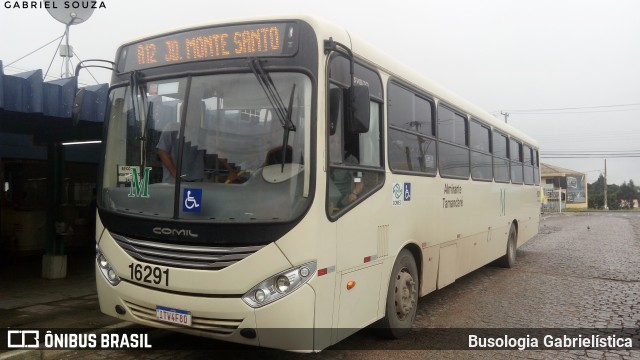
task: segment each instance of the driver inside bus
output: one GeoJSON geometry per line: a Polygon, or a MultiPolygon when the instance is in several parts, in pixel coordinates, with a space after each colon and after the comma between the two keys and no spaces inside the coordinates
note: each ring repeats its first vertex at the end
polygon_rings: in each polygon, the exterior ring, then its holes
{"type": "MultiPolygon", "coordinates": [[[[171,122],[163,130],[159,140],[156,146],[157,153],[163,165],[163,183],[174,183],[176,178],[177,166],[177,161],[179,153],[179,123],[171,122]]],[[[200,150],[189,142],[185,142],[182,157],[182,168],[181,181],[192,182],[202,181],[204,178],[204,150],[200,150]]]]}
{"type": "MultiPolygon", "coordinates": [[[[179,123],[171,123],[165,127],[156,146],[157,154],[163,165],[163,183],[174,183],[176,178],[178,153],[179,149],[179,123]]],[[[202,182],[205,178],[205,150],[200,150],[189,142],[185,142],[182,160],[182,181],[187,182],[202,182]]],[[[243,183],[247,179],[242,177],[242,172],[238,172],[226,159],[218,158],[217,160],[228,172],[227,178],[225,183],[229,184],[236,183],[243,183]]]]}
{"type": "MultiPolygon", "coordinates": [[[[360,173],[352,170],[342,169],[330,169],[330,197],[333,198],[333,205],[342,208],[357,200],[365,187],[360,173]]],[[[330,150],[331,162],[343,165],[350,166],[359,165],[358,159],[354,156],[352,152],[342,148],[340,138],[340,134],[337,132],[330,136],[330,150]]]]}

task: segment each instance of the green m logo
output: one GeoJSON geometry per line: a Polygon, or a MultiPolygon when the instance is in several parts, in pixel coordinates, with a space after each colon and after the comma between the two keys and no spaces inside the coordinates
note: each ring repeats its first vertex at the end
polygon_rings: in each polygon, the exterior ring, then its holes
{"type": "Polygon", "coordinates": [[[506,214],[506,189],[500,189],[500,197],[499,201],[500,211],[500,216],[505,216],[506,214]]]}
{"type": "Polygon", "coordinates": [[[145,167],[143,176],[141,177],[139,173],[138,167],[131,167],[131,184],[129,193],[127,197],[137,197],[148,198],[149,196],[148,186],[149,182],[149,177],[152,167],[145,167]]]}

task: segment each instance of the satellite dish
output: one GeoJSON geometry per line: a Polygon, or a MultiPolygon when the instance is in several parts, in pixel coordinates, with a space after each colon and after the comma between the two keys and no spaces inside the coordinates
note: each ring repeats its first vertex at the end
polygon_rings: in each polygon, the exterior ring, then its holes
{"type": "Polygon", "coordinates": [[[66,25],[76,25],[88,20],[91,16],[94,10],[93,8],[83,8],[81,5],[77,8],[70,7],[69,4],[73,4],[76,3],[81,4],[81,2],[73,2],[57,0],[49,1],[53,4],[46,9],[52,17],[62,23],[66,25]]]}

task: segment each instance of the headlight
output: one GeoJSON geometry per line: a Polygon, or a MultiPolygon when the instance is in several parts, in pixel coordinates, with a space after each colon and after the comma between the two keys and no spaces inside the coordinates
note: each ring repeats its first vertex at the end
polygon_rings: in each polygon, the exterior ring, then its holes
{"type": "Polygon", "coordinates": [[[289,291],[291,283],[290,282],[288,277],[284,275],[280,275],[276,280],[276,288],[279,293],[284,293],[289,291]]]}
{"type": "Polygon", "coordinates": [[[119,284],[120,279],[106,258],[101,252],[97,245],[96,248],[96,261],[99,269],[102,274],[109,283],[114,286],[119,284]]]}
{"type": "Polygon", "coordinates": [[[316,271],[316,262],[314,261],[285,271],[275,275],[263,281],[248,291],[242,298],[246,304],[254,308],[258,308],[275,301],[289,294],[310,280],[316,271]]]}

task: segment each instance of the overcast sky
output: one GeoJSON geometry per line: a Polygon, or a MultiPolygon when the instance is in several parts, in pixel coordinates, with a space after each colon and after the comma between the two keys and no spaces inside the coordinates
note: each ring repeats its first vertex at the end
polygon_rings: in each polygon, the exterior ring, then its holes
{"type": "MultiPolygon", "coordinates": [[[[351,32],[474,103],[503,119],[501,112],[509,112],[509,123],[539,140],[543,157],[556,151],[590,152],[633,151],[640,156],[640,0],[593,1],[589,0],[476,0],[376,1],[337,0],[269,1],[239,0],[228,1],[194,0],[169,1],[165,0],[103,0],[105,8],[95,10],[91,18],[84,23],[72,27],[70,41],[80,59],[114,59],[116,49],[122,43],[141,36],[221,19],[266,14],[300,13],[318,15],[344,26],[351,32]]],[[[64,34],[64,25],[53,19],[44,8],[14,8],[15,1],[2,0],[0,10],[0,57],[6,74],[51,67],[47,81],[64,73],[61,59],[56,53],[57,41],[12,65],[6,66],[64,34]]],[[[632,158],[608,158],[607,163],[609,184],[632,180],[640,186],[640,157],[632,158]]],[[[604,169],[604,156],[591,159],[569,159],[543,158],[543,162],[587,173],[592,183],[604,169]]],[[[107,71],[92,70],[98,82],[108,82],[110,77],[107,71]]],[[[80,80],[86,84],[97,83],[85,73],[80,80]]]]}

